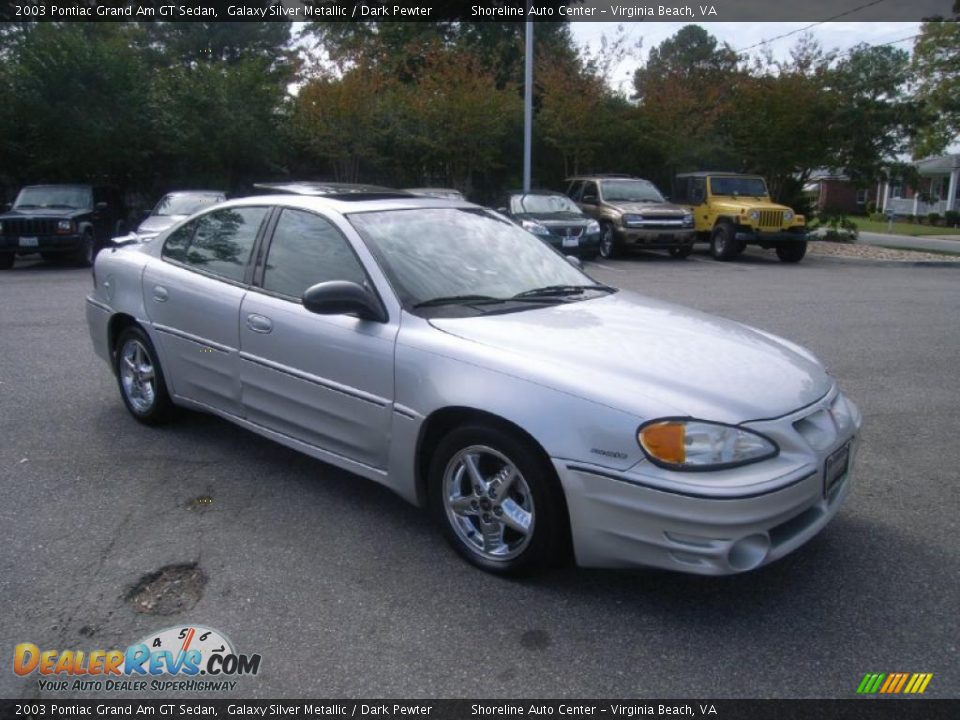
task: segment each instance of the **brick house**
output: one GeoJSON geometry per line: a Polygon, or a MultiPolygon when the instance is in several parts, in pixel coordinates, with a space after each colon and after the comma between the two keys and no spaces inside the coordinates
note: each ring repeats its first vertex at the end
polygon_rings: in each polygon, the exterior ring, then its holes
{"type": "Polygon", "coordinates": [[[804,192],[813,200],[813,206],[819,214],[825,211],[837,211],[847,214],[866,214],[868,204],[877,202],[878,194],[878,188],[870,187],[856,187],[842,171],[834,169],[821,169],[813,172],[804,187],[804,192]]]}

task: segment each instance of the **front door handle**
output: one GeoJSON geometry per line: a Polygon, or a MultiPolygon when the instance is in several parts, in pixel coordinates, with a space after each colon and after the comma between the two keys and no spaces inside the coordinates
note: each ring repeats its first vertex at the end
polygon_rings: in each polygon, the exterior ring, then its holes
{"type": "Polygon", "coordinates": [[[247,325],[252,331],[264,334],[270,333],[272,330],[272,321],[268,318],[264,316],[256,314],[248,314],[246,321],[247,325]]]}
{"type": "Polygon", "coordinates": [[[153,297],[154,301],[159,302],[166,302],[168,298],[168,290],[164,287],[156,284],[153,288],[153,297]]]}

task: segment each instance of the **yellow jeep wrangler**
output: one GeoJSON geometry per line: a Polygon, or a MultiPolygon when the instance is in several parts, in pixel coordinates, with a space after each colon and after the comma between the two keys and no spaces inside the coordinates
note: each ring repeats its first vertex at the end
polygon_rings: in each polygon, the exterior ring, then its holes
{"type": "Polygon", "coordinates": [[[770,199],[764,179],[758,176],[716,172],[699,172],[676,175],[671,201],[692,207],[698,241],[709,242],[712,256],[721,261],[729,260],[740,254],[747,245],[757,245],[766,249],[774,248],[780,261],[793,263],[798,262],[804,257],[807,247],[807,230],[804,216],[795,214],[789,207],[773,203],[770,199]]]}

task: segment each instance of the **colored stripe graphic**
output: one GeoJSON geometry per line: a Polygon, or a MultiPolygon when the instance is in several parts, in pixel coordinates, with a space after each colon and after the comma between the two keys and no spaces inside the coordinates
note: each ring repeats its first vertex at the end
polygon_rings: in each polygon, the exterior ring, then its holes
{"type": "Polygon", "coordinates": [[[933,677],[933,673],[867,673],[863,677],[856,690],[857,694],[901,694],[923,694],[933,677]]]}

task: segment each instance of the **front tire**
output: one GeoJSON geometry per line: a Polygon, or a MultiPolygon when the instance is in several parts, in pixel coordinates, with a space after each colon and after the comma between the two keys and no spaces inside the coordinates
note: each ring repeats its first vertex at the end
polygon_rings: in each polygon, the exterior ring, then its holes
{"type": "Polygon", "coordinates": [[[734,228],[728,223],[720,223],[714,230],[711,239],[711,254],[713,258],[719,261],[727,261],[735,257],[739,252],[739,245],[735,238],[734,228]]]}
{"type": "Polygon", "coordinates": [[[78,267],[92,267],[96,253],[96,243],[92,232],[85,232],[82,237],[81,244],[73,256],[74,262],[78,267]]]}
{"type": "Polygon", "coordinates": [[[613,225],[609,223],[603,223],[601,226],[601,233],[599,253],[605,259],[615,259],[619,253],[619,249],[614,230],[613,225]]]}
{"type": "Polygon", "coordinates": [[[807,240],[781,244],[776,247],[776,253],[780,261],[787,263],[796,263],[802,260],[806,253],[807,249],[807,240]]]}
{"type": "Polygon", "coordinates": [[[467,425],[454,430],[440,441],[432,457],[428,480],[429,504],[432,517],[455,550],[469,562],[486,571],[502,575],[515,575],[539,569],[568,556],[566,511],[559,483],[551,466],[531,444],[498,427],[490,425],[467,425]]]}
{"type": "Polygon", "coordinates": [[[7,270],[12,268],[14,264],[15,260],[15,253],[0,253],[0,270],[7,270]]]}
{"type": "Polygon", "coordinates": [[[122,399],[129,412],[140,422],[149,425],[158,425],[170,419],[173,409],[156,352],[149,338],[141,328],[134,326],[123,331],[116,344],[115,361],[115,368],[122,399]]]}

